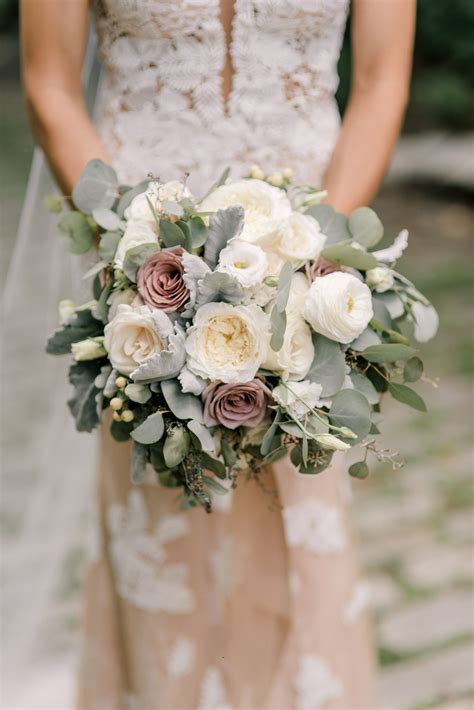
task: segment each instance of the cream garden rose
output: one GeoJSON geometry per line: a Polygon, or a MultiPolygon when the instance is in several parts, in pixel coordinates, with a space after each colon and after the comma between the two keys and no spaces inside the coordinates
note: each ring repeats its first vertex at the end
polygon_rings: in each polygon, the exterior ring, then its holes
{"type": "Polygon", "coordinates": [[[209,303],[199,309],[194,318],[193,325],[189,328],[186,340],[187,366],[194,374],[205,379],[218,380],[225,383],[238,383],[247,382],[252,379],[266,358],[270,339],[270,325],[268,316],[256,305],[242,306],[235,306],[225,303],[209,303]]]}
{"type": "Polygon", "coordinates": [[[373,316],[373,312],[371,292],[367,285],[351,274],[340,272],[336,272],[316,279],[312,284],[306,297],[303,314],[305,318],[315,331],[331,339],[347,345],[364,331],[373,316]]]}
{"type": "MultiPolygon", "coordinates": [[[[299,268],[305,261],[317,259],[324,246],[327,237],[321,232],[319,224],[313,217],[296,212],[294,212],[289,216],[278,226],[272,238],[271,245],[278,256],[284,261],[288,261],[299,268]]],[[[267,242],[267,247],[270,246],[267,242]]]]}
{"type": "Polygon", "coordinates": [[[131,249],[146,244],[158,244],[157,232],[145,222],[129,222],[123,236],[119,242],[115,256],[115,266],[122,269],[126,253],[131,249]]]}
{"type": "Polygon", "coordinates": [[[261,284],[266,274],[268,267],[268,258],[264,251],[258,246],[236,239],[230,242],[220,253],[217,270],[227,273],[235,278],[242,287],[247,288],[261,284]]]}
{"type": "Polygon", "coordinates": [[[105,326],[104,335],[104,345],[112,365],[116,370],[125,375],[129,375],[153,355],[161,353],[165,347],[163,340],[157,329],[152,316],[152,310],[147,306],[141,306],[135,309],[128,305],[122,304],[118,306],[116,316],[105,326]]]}
{"type": "Polygon", "coordinates": [[[235,205],[243,206],[245,213],[244,227],[238,238],[248,242],[255,243],[273,233],[282,222],[291,215],[292,209],[285,192],[260,180],[250,179],[238,181],[220,186],[204,199],[198,208],[202,211],[215,211],[235,205]]]}

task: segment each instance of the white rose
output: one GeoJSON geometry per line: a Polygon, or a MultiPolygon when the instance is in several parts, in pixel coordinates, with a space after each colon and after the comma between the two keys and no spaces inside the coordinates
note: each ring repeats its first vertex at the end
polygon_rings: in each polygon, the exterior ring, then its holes
{"type": "Polygon", "coordinates": [[[113,367],[122,374],[129,375],[140,365],[145,362],[154,354],[158,354],[164,350],[165,346],[161,336],[158,332],[152,317],[152,310],[147,306],[141,306],[135,309],[128,305],[123,304],[118,306],[117,313],[113,319],[105,326],[104,335],[104,344],[113,367]]]}
{"type": "Polygon", "coordinates": [[[392,288],[394,283],[394,277],[392,271],[385,267],[376,267],[367,271],[365,280],[368,286],[377,292],[382,293],[392,288]]]}
{"type": "Polygon", "coordinates": [[[336,272],[316,279],[312,284],[309,290],[304,307],[303,315],[315,331],[331,339],[341,343],[348,344],[363,332],[373,316],[373,312],[371,292],[367,285],[351,274],[342,272],[336,272]]]}
{"type": "Polygon", "coordinates": [[[291,382],[287,387],[284,385],[278,385],[272,392],[273,398],[280,404],[284,405],[289,411],[294,418],[301,419],[317,406],[321,396],[322,388],[320,384],[307,380],[298,382],[291,382]]]}
{"type": "Polygon", "coordinates": [[[227,273],[235,278],[242,287],[247,288],[261,284],[266,274],[268,266],[268,260],[264,251],[258,246],[236,239],[233,240],[220,252],[217,270],[227,273]]]}
{"type": "Polygon", "coordinates": [[[151,243],[158,243],[157,233],[145,222],[133,222],[133,221],[128,224],[123,236],[120,240],[118,246],[115,256],[115,266],[122,269],[125,256],[127,251],[140,245],[151,243]]]}
{"type": "Polygon", "coordinates": [[[201,307],[196,313],[193,324],[188,331],[186,342],[188,357],[187,365],[193,373],[205,379],[218,380],[227,383],[236,383],[247,382],[253,378],[266,357],[270,339],[270,325],[268,317],[257,305],[235,306],[224,303],[210,303],[201,307]]]}
{"type": "Polygon", "coordinates": [[[90,338],[71,344],[71,351],[76,361],[88,361],[100,358],[106,355],[106,351],[104,348],[104,338],[101,336],[93,338],[90,338]]]}
{"type": "Polygon", "coordinates": [[[271,245],[279,257],[284,261],[288,261],[297,266],[302,265],[305,261],[318,258],[324,246],[327,237],[321,233],[319,223],[313,217],[296,212],[293,212],[286,220],[279,225],[273,236],[271,245]]]}
{"type": "Polygon", "coordinates": [[[260,180],[250,179],[238,181],[220,186],[204,199],[199,207],[201,211],[215,211],[234,205],[239,205],[243,207],[245,212],[245,218],[243,230],[239,236],[241,240],[253,243],[273,233],[281,222],[291,214],[291,205],[284,191],[270,185],[260,180]]]}
{"type": "Polygon", "coordinates": [[[312,340],[312,336],[310,328],[301,315],[290,311],[287,315],[287,322],[283,344],[280,350],[276,352],[269,348],[267,356],[264,364],[264,368],[278,373],[283,380],[301,380],[306,376],[314,358],[314,348],[312,340]]]}

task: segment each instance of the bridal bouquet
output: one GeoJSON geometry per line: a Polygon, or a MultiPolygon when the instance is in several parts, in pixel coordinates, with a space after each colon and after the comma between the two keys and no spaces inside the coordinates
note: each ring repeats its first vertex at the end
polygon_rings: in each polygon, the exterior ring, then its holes
{"type": "MultiPolygon", "coordinates": [[[[334,453],[360,444],[365,456],[348,471],[360,479],[368,474],[367,451],[377,451],[372,437],[379,433],[381,395],[386,392],[414,409],[425,410],[423,399],[409,386],[423,375],[423,366],[410,340],[426,341],[437,329],[437,312],[415,286],[392,267],[407,245],[407,231],[401,232],[389,248],[373,250],[383,236],[383,226],[374,211],[364,206],[347,217],[320,201],[325,195],[309,187],[293,184],[290,170],[266,177],[256,165],[247,178],[231,181],[225,173],[203,198],[196,199],[182,181],[165,182],[152,178],[134,187],[119,185],[114,170],[96,159],[87,166],[72,196],[76,209],[64,214],[58,228],[71,251],[77,255],[96,249],[99,259],[84,277],[93,279],[93,301],[77,306],[68,300],[60,303],[61,325],[48,340],[47,351],[53,354],[73,353],[69,378],[75,392],[68,403],[79,431],[90,431],[99,424],[104,409],[112,410],[111,433],[117,441],[133,440],[131,479],[142,482],[149,463],[163,485],[183,489],[183,507],[201,505],[210,510],[212,493],[226,493],[240,471],[257,476],[260,468],[288,454],[299,472],[313,475],[327,468],[334,453]]],[[[49,208],[60,211],[61,203],[49,197],[49,208]]]]}

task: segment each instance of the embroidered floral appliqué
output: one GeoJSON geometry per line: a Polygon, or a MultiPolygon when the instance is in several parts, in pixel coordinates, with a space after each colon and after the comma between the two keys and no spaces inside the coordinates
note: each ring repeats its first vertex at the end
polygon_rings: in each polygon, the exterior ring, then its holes
{"type": "Polygon", "coordinates": [[[296,692],[296,706],[297,710],[318,710],[324,706],[328,701],[336,699],[341,696],[343,688],[340,681],[323,659],[316,655],[303,655],[300,660],[294,684],[296,692]]]}
{"type": "Polygon", "coordinates": [[[224,682],[220,670],[213,666],[207,668],[202,681],[199,699],[198,710],[232,710],[231,706],[226,702],[224,682]]]}
{"type": "Polygon", "coordinates": [[[294,547],[301,547],[310,552],[321,554],[336,553],[342,551],[346,545],[346,537],[340,509],[313,498],[309,498],[285,508],[283,514],[286,538],[289,546],[294,547]]]}

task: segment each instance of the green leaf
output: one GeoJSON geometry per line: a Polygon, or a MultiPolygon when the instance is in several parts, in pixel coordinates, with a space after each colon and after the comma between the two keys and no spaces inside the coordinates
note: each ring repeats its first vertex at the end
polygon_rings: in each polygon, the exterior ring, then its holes
{"type": "Polygon", "coordinates": [[[379,321],[372,319],[370,322],[370,326],[376,331],[381,333],[385,339],[389,341],[389,343],[396,343],[406,345],[410,345],[410,339],[397,331],[387,327],[379,321]]]}
{"type": "Polygon", "coordinates": [[[151,398],[152,394],[149,388],[145,385],[131,383],[126,386],[124,391],[126,396],[132,401],[137,403],[144,404],[151,398]]]}
{"type": "Polygon", "coordinates": [[[152,444],[160,440],[164,432],[164,424],[162,412],[155,412],[147,417],[140,425],[131,431],[131,437],[137,442],[143,444],[152,444]]]}
{"type": "Polygon", "coordinates": [[[121,442],[125,442],[129,440],[131,431],[133,427],[132,423],[121,422],[117,422],[113,421],[111,425],[110,430],[112,436],[116,441],[121,442]]]}
{"type": "Polygon", "coordinates": [[[271,452],[262,459],[262,464],[265,466],[275,462],[288,455],[288,450],[284,448],[283,449],[279,448],[271,452]]]}
{"type": "Polygon", "coordinates": [[[215,449],[215,443],[212,435],[208,428],[196,420],[192,420],[187,423],[188,428],[195,436],[198,440],[201,445],[203,451],[213,452],[215,449]]]}
{"type": "Polygon", "coordinates": [[[334,396],[329,414],[330,418],[332,424],[339,427],[348,427],[356,434],[359,441],[364,439],[370,431],[371,425],[371,409],[366,397],[356,390],[352,389],[343,389],[334,396]]]}
{"type": "Polygon", "coordinates": [[[183,220],[179,220],[174,224],[179,227],[183,233],[185,238],[185,242],[184,247],[187,251],[191,252],[193,248],[192,240],[192,236],[189,222],[183,220]]]}
{"type": "Polygon", "coordinates": [[[90,337],[96,337],[103,334],[103,325],[100,321],[93,317],[89,309],[76,311],[75,317],[66,325],[56,330],[52,336],[48,339],[46,349],[47,352],[54,355],[70,353],[72,344],[90,337]]]}
{"type": "Polygon", "coordinates": [[[360,479],[365,479],[369,474],[368,464],[364,461],[359,461],[361,462],[356,462],[351,465],[348,470],[349,474],[353,477],[360,479]]]}
{"type": "Polygon", "coordinates": [[[58,228],[62,234],[67,249],[73,253],[78,255],[86,252],[93,246],[93,232],[88,220],[81,212],[75,211],[70,211],[62,218],[58,224],[58,228]]]}
{"type": "Polygon", "coordinates": [[[190,229],[191,233],[191,240],[193,249],[197,249],[203,246],[207,239],[207,227],[202,218],[198,216],[194,216],[189,219],[188,225],[190,229]]]}
{"type": "Polygon", "coordinates": [[[226,466],[232,467],[236,463],[237,459],[237,455],[233,448],[224,436],[221,441],[221,450],[226,466]]]}
{"type": "Polygon", "coordinates": [[[126,252],[123,265],[123,270],[126,275],[132,282],[136,283],[137,273],[139,268],[148,258],[152,254],[159,250],[159,244],[149,243],[148,243],[134,247],[126,252]]]}
{"type": "Polygon", "coordinates": [[[348,220],[348,226],[352,236],[356,241],[367,248],[373,247],[383,238],[384,230],[383,225],[376,213],[370,207],[360,207],[351,214],[348,220]]]}
{"type": "Polygon", "coordinates": [[[405,381],[413,383],[419,380],[423,374],[424,369],[422,361],[419,357],[414,357],[407,361],[404,367],[403,376],[405,381]]]}
{"type": "Polygon", "coordinates": [[[313,382],[321,384],[323,397],[330,397],[341,389],[345,376],[345,359],[344,354],[339,344],[319,334],[313,334],[313,341],[315,356],[308,372],[306,378],[313,382]]]}
{"type": "Polygon", "coordinates": [[[177,246],[186,247],[186,236],[182,229],[176,224],[167,220],[160,219],[160,227],[159,236],[161,241],[169,248],[177,246]]]}
{"type": "Polygon", "coordinates": [[[137,484],[142,483],[145,477],[146,469],[146,465],[148,461],[148,451],[147,447],[135,442],[133,446],[131,464],[130,475],[132,483],[137,484]]]}
{"type": "Polygon", "coordinates": [[[107,262],[112,262],[114,258],[121,236],[118,232],[108,231],[101,235],[100,239],[99,248],[98,248],[100,257],[107,262]]]}
{"type": "Polygon", "coordinates": [[[361,354],[363,358],[372,363],[393,363],[401,360],[405,360],[411,357],[416,353],[416,349],[403,344],[381,344],[379,345],[370,346],[362,351],[361,354]]]}
{"type": "Polygon", "coordinates": [[[220,252],[227,244],[229,240],[237,236],[242,230],[244,223],[244,211],[242,207],[238,205],[234,205],[224,209],[220,209],[210,217],[207,240],[205,244],[204,255],[205,262],[212,268],[217,264],[220,252]]]}
{"type": "Polygon", "coordinates": [[[180,464],[188,453],[190,444],[190,434],[181,426],[173,429],[169,432],[165,440],[163,448],[163,454],[166,465],[171,469],[174,468],[180,464]]]}
{"type": "Polygon", "coordinates": [[[281,430],[297,438],[303,438],[303,433],[296,423],[292,421],[288,422],[281,422],[279,426],[280,426],[281,430]]]}
{"type": "Polygon", "coordinates": [[[365,376],[359,372],[353,370],[350,375],[350,377],[355,389],[365,396],[369,404],[377,404],[380,398],[372,382],[365,376]]]}
{"type": "Polygon", "coordinates": [[[213,478],[209,476],[203,475],[202,479],[210,489],[219,495],[225,495],[229,493],[229,491],[217,481],[213,478]]]}
{"type": "Polygon", "coordinates": [[[388,389],[392,396],[398,401],[411,407],[416,410],[423,412],[427,411],[426,405],[424,401],[415,391],[403,384],[390,383],[388,389]]]}
{"type": "Polygon", "coordinates": [[[212,457],[205,452],[201,452],[201,459],[203,468],[212,472],[220,478],[222,479],[226,479],[226,468],[225,464],[221,461],[212,457]]]}
{"type": "Polygon", "coordinates": [[[100,365],[95,362],[78,362],[71,365],[69,372],[69,380],[75,389],[73,395],[67,402],[69,408],[75,420],[77,430],[90,432],[98,425],[100,420],[97,410],[97,405],[96,396],[100,391],[95,384],[95,380],[100,371],[100,365]]]}
{"type": "Polygon", "coordinates": [[[351,245],[351,243],[340,243],[324,248],[321,253],[321,256],[334,263],[352,267],[364,271],[373,268],[377,265],[377,261],[374,256],[366,252],[351,245]]]}
{"type": "Polygon", "coordinates": [[[90,269],[83,274],[82,280],[86,280],[90,278],[94,277],[98,274],[103,271],[103,269],[107,267],[107,262],[103,261],[99,261],[92,265],[90,269]]]}
{"type": "Polygon", "coordinates": [[[170,379],[161,381],[161,390],[166,401],[171,411],[178,419],[183,420],[193,419],[203,424],[203,406],[200,398],[190,393],[183,393],[178,379],[170,379]]]}
{"type": "Polygon", "coordinates": [[[158,472],[158,476],[160,484],[165,487],[174,488],[180,487],[182,484],[173,471],[166,470],[158,472]]]}
{"type": "Polygon", "coordinates": [[[118,216],[115,212],[107,208],[101,207],[95,208],[92,213],[92,217],[98,225],[98,226],[106,230],[114,231],[124,225],[118,216]]]}
{"type": "Polygon", "coordinates": [[[263,438],[260,448],[260,453],[264,456],[271,452],[273,440],[276,434],[280,420],[281,420],[281,414],[279,410],[277,410],[275,417],[272,423],[266,432],[263,438]]]}
{"type": "Polygon", "coordinates": [[[286,310],[279,312],[275,304],[272,310],[270,318],[271,326],[271,335],[270,346],[275,353],[280,350],[283,345],[287,322],[286,310]]]}
{"type": "Polygon", "coordinates": [[[309,214],[317,220],[320,226],[322,232],[327,238],[326,244],[329,245],[342,241],[349,240],[351,237],[348,227],[348,222],[347,218],[344,214],[337,212],[328,204],[320,204],[309,207],[304,214],[309,214]]]}
{"type": "Polygon", "coordinates": [[[277,293],[275,306],[278,312],[281,313],[286,309],[292,281],[293,273],[293,265],[289,262],[285,262],[281,270],[278,280],[277,293]]]}
{"type": "Polygon", "coordinates": [[[109,307],[107,302],[113,287],[113,281],[109,281],[102,290],[98,300],[97,307],[98,312],[103,322],[106,323],[108,314],[109,307]]]}
{"type": "Polygon", "coordinates": [[[118,184],[116,172],[101,160],[95,159],[88,163],[81,176],[72,193],[72,198],[75,205],[79,210],[87,214],[91,215],[94,209],[101,207],[108,208],[112,207],[118,195],[118,184]]]}
{"type": "Polygon", "coordinates": [[[147,190],[150,180],[147,179],[139,183],[139,184],[132,188],[125,186],[120,186],[120,191],[123,193],[120,198],[117,205],[116,210],[118,215],[122,220],[125,211],[132,201],[137,195],[141,194],[147,190]]]}

